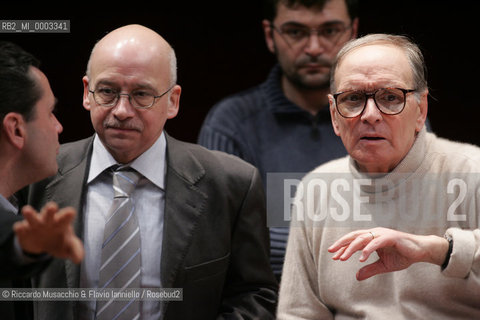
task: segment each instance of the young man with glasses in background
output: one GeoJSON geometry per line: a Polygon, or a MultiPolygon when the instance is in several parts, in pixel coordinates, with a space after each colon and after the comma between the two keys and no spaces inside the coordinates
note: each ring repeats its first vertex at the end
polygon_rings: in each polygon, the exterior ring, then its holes
{"type": "MultiPolygon", "coordinates": [[[[273,68],[265,82],[247,91],[236,94],[221,101],[210,111],[202,127],[199,138],[199,143],[211,149],[224,151],[238,156],[254,165],[259,169],[265,185],[267,185],[267,173],[283,172],[306,173],[322,163],[345,155],[345,149],[331,127],[327,96],[329,92],[330,70],[332,61],[345,42],[356,37],[358,29],[358,0],[267,0],[266,18],[262,23],[268,49],[277,56],[278,64],[273,68]]],[[[271,264],[275,275],[280,279],[288,234],[288,221],[283,220],[283,212],[276,212],[273,221],[280,221],[279,228],[270,224],[271,264]]]]}

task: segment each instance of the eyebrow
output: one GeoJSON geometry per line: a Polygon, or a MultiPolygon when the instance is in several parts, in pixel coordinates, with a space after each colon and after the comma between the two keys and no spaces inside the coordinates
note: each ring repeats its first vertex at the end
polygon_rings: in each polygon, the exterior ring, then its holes
{"type": "Polygon", "coordinates": [[[97,82],[97,85],[101,84],[106,85],[112,86],[117,85],[113,82],[108,80],[101,80],[97,82]]]}
{"type": "MultiPolygon", "coordinates": [[[[147,89],[156,92],[156,89],[149,84],[143,83],[138,83],[140,84],[135,84],[135,89],[133,90],[142,89],[147,89]]],[[[104,79],[97,82],[96,87],[99,85],[104,85],[114,87],[120,87],[118,84],[112,81],[104,79]]]]}
{"type": "MultiPolygon", "coordinates": [[[[325,27],[337,25],[341,24],[342,25],[346,25],[344,21],[338,20],[330,20],[332,21],[328,21],[317,26],[318,27],[325,27]]],[[[301,27],[310,28],[310,27],[302,23],[295,21],[287,21],[283,23],[282,22],[281,26],[294,26],[301,27]]]]}

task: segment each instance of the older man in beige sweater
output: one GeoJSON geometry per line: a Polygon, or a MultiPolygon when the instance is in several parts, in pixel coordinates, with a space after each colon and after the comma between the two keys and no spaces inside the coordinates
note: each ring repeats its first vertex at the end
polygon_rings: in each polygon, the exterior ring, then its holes
{"type": "Polygon", "coordinates": [[[417,46],[404,37],[377,34],[360,38],[349,43],[339,53],[332,69],[331,86],[333,94],[329,96],[332,125],[341,138],[350,156],[322,165],[305,177],[299,185],[293,206],[291,228],[281,286],[277,319],[480,319],[480,165],[480,149],[474,146],[448,141],[425,131],[428,89],[425,77],[423,56],[417,46]]]}

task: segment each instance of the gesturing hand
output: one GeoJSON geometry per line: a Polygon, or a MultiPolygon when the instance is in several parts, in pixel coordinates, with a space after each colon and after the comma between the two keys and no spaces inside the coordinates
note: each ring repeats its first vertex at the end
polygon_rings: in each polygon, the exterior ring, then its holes
{"type": "Polygon", "coordinates": [[[75,208],[67,207],[60,210],[54,202],[49,202],[43,208],[39,214],[30,206],[26,206],[22,208],[23,220],[15,223],[13,227],[20,245],[24,251],[35,254],[46,253],[59,258],[64,258],[71,259],[74,263],[78,263],[83,259],[84,253],[84,249],[81,241],[75,234],[71,224],[76,214],[75,208]]]}
{"type": "Polygon", "coordinates": [[[364,280],[378,274],[402,270],[417,262],[427,262],[442,265],[448,250],[448,240],[437,236],[424,236],[411,234],[385,228],[375,228],[367,230],[358,230],[347,234],[339,239],[327,249],[330,253],[335,253],[332,259],[336,260],[347,261],[356,251],[362,251],[359,261],[364,262],[368,259],[372,252],[376,251],[379,257],[377,261],[361,268],[356,274],[357,280],[364,280]]]}

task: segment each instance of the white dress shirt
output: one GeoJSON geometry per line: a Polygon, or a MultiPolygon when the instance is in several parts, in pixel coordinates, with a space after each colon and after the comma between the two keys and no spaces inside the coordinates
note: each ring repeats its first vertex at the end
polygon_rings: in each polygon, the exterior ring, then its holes
{"type": "MultiPolygon", "coordinates": [[[[161,287],[160,270],[163,230],[165,198],[166,146],[166,140],[163,132],[155,143],[146,151],[129,165],[143,175],[147,179],[141,179],[134,192],[133,197],[136,204],[136,212],[140,229],[142,270],[141,277],[141,287],[161,287]]],[[[117,163],[101,142],[98,136],[94,136],[93,149],[87,183],[88,188],[86,202],[84,206],[84,244],[86,254],[81,266],[80,279],[80,288],[98,288],[99,273],[106,216],[113,201],[113,187],[112,174],[104,171],[117,163]]],[[[159,319],[161,313],[159,301],[142,301],[141,314],[143,319],[159,319]]],[[[96,305],[95,301],[80,302],[80,319],[94,319],[96,305]]]]}

